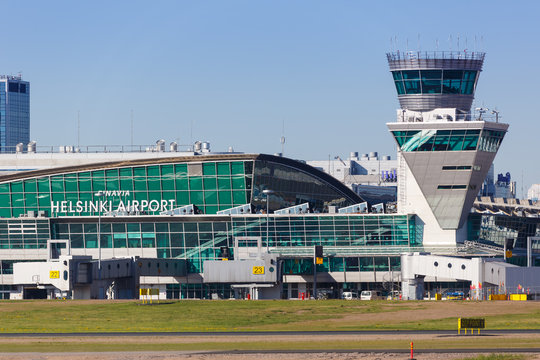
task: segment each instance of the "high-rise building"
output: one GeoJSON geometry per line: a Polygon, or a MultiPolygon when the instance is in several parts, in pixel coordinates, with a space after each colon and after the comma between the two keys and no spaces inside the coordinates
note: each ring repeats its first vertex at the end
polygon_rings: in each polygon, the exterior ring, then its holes
{"type": "Polygon", "coordinates": [[[9,153],[16,152],[17,144],[22,143],[25,145],[30,141],[30,89],[29,82],[22,80],[22,75],[14,76],[0,75],[0,153],[9,153]]]}
{"type": "Polygon", "coordinates": [[[398,211],[406,213],[416,213],[424,224],[424,245],[454,245],[467,239],[467,217],[498,150],[500,144],[509,126],[499,122],[498,112],[482,108],[471,110],[475,90],[485,57],[485,53],[453,52],[396,52],[387,54],[388,61],[398,95],[401,108],[397,112],[397,122],[387,124],[398,145],[398,211]]]}

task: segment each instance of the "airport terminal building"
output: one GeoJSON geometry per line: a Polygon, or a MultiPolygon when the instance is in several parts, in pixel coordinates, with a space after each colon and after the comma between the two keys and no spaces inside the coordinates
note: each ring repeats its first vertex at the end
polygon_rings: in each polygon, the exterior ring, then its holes
{"type": "Polygon", "coordinates": [[[396,121],[387,125],[398,146],[398,210],[390,212],[381,204],[369,203],[333,177],[302,162],[265,154],[212,153],[207,143],[182,153],[174,142],[166,152],[163,140],[141,152],[120,150],[99,152],[63,146],[59,151],[40,151],[32,141],[25,150],[22,144],[14,154],[0,154],[0,298],[137,298],[141,289],[155,289],[163,299],[267,298],[340,297],[342,293],[374,288],[391,294],[400,288],[405,298],[422,298],[424,293],[449,288],[477,289],[495,289],[513,286],[513,266],[488,261],[503,254],[503,244],[509,236],[521,245],[537,233],[536,224],[524,228],[520,224],[531,219],[508,216],[505,223],[491,213],[471,212],[474,200],[509,125],[470,113],[470,109],[484,54],[393,54],[387,55],[401,105],[396,121]]]}

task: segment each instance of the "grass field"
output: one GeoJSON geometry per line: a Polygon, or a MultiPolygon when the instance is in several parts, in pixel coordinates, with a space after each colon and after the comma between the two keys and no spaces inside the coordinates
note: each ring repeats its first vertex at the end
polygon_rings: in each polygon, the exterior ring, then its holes
{"type": "Polygon", "coordinates": [[[432,330],[456,330],[457,317],[485,317],[487,329],[540,329],[540,302],[451,302],[405,301],[401,302],[375,301],[368,302],[335,300],[321,301],[184,301],[166,302],[156,305],[142,305],[137,301],[4,301],[0,302],[0,333],[53,332],[144,332],[247,331],[354,330],[413,330],[417,329],[432,330]]]}

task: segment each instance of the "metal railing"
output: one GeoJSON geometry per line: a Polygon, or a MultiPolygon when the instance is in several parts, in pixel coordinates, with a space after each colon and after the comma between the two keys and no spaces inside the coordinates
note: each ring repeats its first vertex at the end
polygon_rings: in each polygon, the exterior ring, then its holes
{"type": "Polygon", "coordinates": [[[466,50],[461,51],[406,51],[404,52],[398,51],[386,53],[388,61],[397,61],[408,60],[406,61],[417,60],[439,59],[448,60],[478,60],[483,61],[485,57],[485,52],[469,52],[466,50]]]}
{"type": "MultiPolygon", "coordinates": [[[[101,145],[71,146],[72,145],[65,146],[37,146],[30,151],[25,143],[23,147],[11,146],[6,146],[1,148],[1,153],[13,153],[11,154],[20,153],[133,153],[156,152],[170,152],[170,149],[161,150],[156,147],[156,144],[144,145],[101,145]]],[[[185,145],[177,144],[177,150],[172,152],[193,151],[193,145],[185,145]]]]}

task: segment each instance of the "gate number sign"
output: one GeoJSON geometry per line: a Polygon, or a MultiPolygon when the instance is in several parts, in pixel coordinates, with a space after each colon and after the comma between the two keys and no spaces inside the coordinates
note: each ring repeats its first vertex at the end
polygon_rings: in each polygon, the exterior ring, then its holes
{"type": "Polygon", "coordinates": [[[252,274],[255,275],[264,275],[265,271],[265,270],[264,266],[253,266],[252,270],[252,274]]]}

